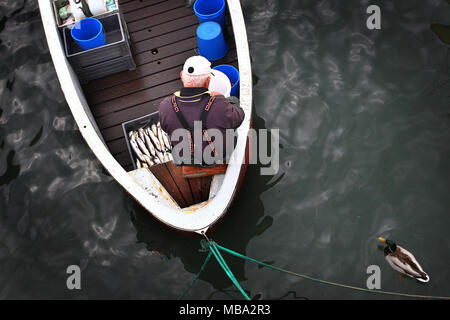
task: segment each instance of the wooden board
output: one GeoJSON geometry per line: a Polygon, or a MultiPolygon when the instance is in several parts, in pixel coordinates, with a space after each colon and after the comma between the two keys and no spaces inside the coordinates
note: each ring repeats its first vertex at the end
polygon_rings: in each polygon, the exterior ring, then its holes
{"type": "Polygon", "coordinates": [[[208,200],[209,196],[209,191],[212,177],[207,177],[191,179],[187,179],[182,176],[181,167],[177,167],[172,161],[166,163],[150,167],[150,170],[166,189],[172,197],[182,208],[204,201],[208,200]]]}
{"type": "Polygon", "coordinates": [[[186,200],[182,192],[178,186],[173,179],[165,164],[160,164],[162,165],[157,165],[150,167],[150,170],[165,188],[172,197],[181,207],[185,207],[190,205],[186,200]]]}

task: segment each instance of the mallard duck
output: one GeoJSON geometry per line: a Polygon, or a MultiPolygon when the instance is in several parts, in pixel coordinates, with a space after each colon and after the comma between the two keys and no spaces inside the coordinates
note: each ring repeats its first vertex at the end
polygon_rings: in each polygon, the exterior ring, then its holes
{"type": "Polygon", "coordinates": [[[421,282],[428,282],[430,279],[428,275],[424,271],[411,252],[397,245],[394,241],[380,237],[379,236],[379,240],[387,245],[384,250],[385,257],[390,266],[399,272],[414,278],[421,282]]]}

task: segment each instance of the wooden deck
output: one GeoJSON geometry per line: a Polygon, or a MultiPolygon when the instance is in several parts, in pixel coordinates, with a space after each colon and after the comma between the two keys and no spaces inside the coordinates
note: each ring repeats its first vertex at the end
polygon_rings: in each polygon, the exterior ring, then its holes
{"type": "MultiPolygon", "coordinates": [[[[192,8],[185,8],[185,0],[119,0],[120,9],[126,21],[131,41],[131,49],[136,65],[136,70],[123,72],[110,76],[92,81],[83,87],[88,102],[97,124],[110,151],[117,161],[128,171],[133,170],[122,129],[121,123],[149,114],[158,110],[160,101],[179,89],[182,85],[179,75],[185,60],[189,57],[197,54],[197,48],[196,29],[199,23],[192,8]]],[[[219,61],[212,62],[213,66],[226,63],[237,67],[237,57],[230,19],[227,15],[227,29],[224,34],[230,49],[227,56],[219,61]]]]}
{"type": "MultiPolygon", "coordinates": [[[[83,87],[85,95],[98,126],[111,153],[120,164],[128,171],[133,170],[133,166],[130,158],[122,129],[121,123],[158,111],[160,101],[181,88],[182,84],[179,78],[179,74],[185,61],[189,57],[197,54],[197,48],[196,29],[199,24],[192,7],[186,9],[184,0],[119,0],[120,8],[126,22],[130,37],[132,53],[136,64],[136,69],[132,71],[126,71],[103,78],[91,81],[83,87]]],[[[154,175],[163,185],[181,207],[185,207],[208,199],[211,181],[211,177],[190,179],[186,179],[181,176],[181,168],[176,167],[172,162],[150,168],[154,175]]],[[[230,64],[237,67],[237,60],[236,49],[229,15],[227,15],[227,27],[224,33],[229,49],[227,56],[219,61],[212,62],[213,66],[221,64],[230,64]]]]}

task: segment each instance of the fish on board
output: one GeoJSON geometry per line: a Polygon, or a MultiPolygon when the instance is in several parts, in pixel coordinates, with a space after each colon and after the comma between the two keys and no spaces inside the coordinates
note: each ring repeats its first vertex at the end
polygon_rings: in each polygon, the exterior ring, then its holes
{"type": "Polygon", "coordinates": [[[157,128],[156,124],[152,124],[151,127],[152,132],[156,135],[157,133],[157,128]]]}
{"type": "Polygon", "coordinates": [[[141,151],[148,156],[151,157],[151,155],[148,149],[146,148],[145,144],[139,136],[138,134],[135,134],[135,139],[141,151]]]}
{"type": "Polygon", "coordinates": [[[156,151],[156,154],[157,156],[161,162],[162,163],[166,162],[164,160],[164,158],[163,153],[159,151],[156,151]]]}
{"type": "Polygon", "coordinates": [[[148,134],[151,139],[151,140],[156,148],[157,149],[161,151],[162,151],[162,150],[161,146],[157,137],[153,132],[152,130],[147,130],[147,132],[148,134]]]}
{"type": "Polygon", "coordinates": [[[166,150],[169,151],[172,149],[171,146],[170,140],[169,139],[168,134],[163,131],[162,130],[163,134],[163,137],[164,143],[166,147],[166,150]]]}
{"type": "Polygon", "coordinates": [[[134,152],[140,161],[145,162],[145,159],[142,152],[139,147],[136,141],[136,136],[133,134],[130,139],[130,144],[134,152]]]}
{"type": "Polygon", "coordinates": [[[154,163],[148,155],[144,155],[144,157],[146,161],[147,164],[151,166],[155,165],[154,164],[154,163]]]}
{"type": "Polygon", "coordinates": [[[148,126],[140,128],[136,130],[132,130],[128,133],[130,144],[137,157],[136,162],[136,168],[148,168],[154,165],[173,161],[173,157],[171,153],[171,145],[170,140],[166,132],[162,130],[159,120],[156,124],[154,123],[148,126]]]}
{"type": "Polygon", "coordinates": [[[139,137],[140,137],[142,141],[145,141],[144,135],[144,131],[143,128],[139,128],[138,133],[139,133],[139,137]]]}
{"type": "Polygon", "coordinates": [[[150,137],[148,136],[147,132],[144,131],[144,138],[147,146],[152,156],[154,157],[156,154],[155,148],[152,142],[151,141],[150,137]]]}
{"type": "Polygon", "coordinates": [[[158,133],[157,137],[161,146],[161,151],[167,151],[163,138],[162,130],[159,126],[157,132],[158,133]]]}

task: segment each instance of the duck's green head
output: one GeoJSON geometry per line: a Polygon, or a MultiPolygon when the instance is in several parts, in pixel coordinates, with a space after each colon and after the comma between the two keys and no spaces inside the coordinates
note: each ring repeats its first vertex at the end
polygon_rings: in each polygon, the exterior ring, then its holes
{"type": "Polygon", "coordinates": [[[391,252],[395,252],[397,246],[395,242],[389,239],[384,239],[386,238],[379,237],[378,240],[386,244],[389,248],[391,252]]]}

